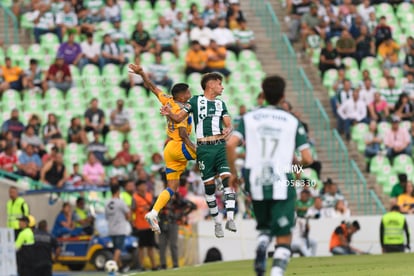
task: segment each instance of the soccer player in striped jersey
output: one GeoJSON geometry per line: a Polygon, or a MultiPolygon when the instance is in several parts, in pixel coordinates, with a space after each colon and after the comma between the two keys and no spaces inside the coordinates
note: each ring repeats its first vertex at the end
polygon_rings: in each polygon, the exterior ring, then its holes
{"type": "Polygon", "coordinates": [[[168,116],[173,120],[180,123],[189,113],[193,113],[197,143],[197,162],[205,188],[205,195],[210,214],[214,220],[215,224],[215,235],[218,239],[224,237],[223,228],[218,216],[218,209],[215,194],[216,189],[215,182],[215,176],[220,175],[224,188],[224,199],[227,217],[225,228],[230,231],[235,232],[237,231],[234,220],[235,200],[235,193],[233,188],[229,186],[229,180],[230,172],[226,156],[226,140],[232,131],[232,123],[225,103],[216,97],[221,95],[224,89],[222,83],[223,77],[218,73],[214,72],[203,75],[201,82],[201,86],[204,91],[203,95],[194,96],[185,104],[183,109],[178,113],[165,105],[161,108],[161,113],[168,116]]]}
{"type": "MultiPolygon", "coordinates": [[[[189,137],[192,129],[192,116],[186,116],[182,122],[178,123],[168,119],[167,130],[168,139],[164,149],[164,157],[166,164],[166,168],[167,188],[163,190],[157,199],[152,209],[145,217],[154,232],[159,233],[161,232],[158,222],[158,214],[162,208],[164,208],[178,187],[181,174],[183,173],[186,168],[188,160],[194,160],[196,156],[196,147],[189,137]]],[[[134,73],[138,74],[142,77],[144,84],[158,99],[162,105],[169,105],[174,112],[179,112],[182,107],[191,98],[191,93],[187,84],[181,83],[175,84],[171,91],[172,97],[167,95],[151,82],[148,76],[139,65],[132,64],[128,66],[134,73]]]]}
{"type": "Polygon", "coordinates": [[[245,169],[243,177],[245,182],[245,189],[250,194],[259,231],[258,244],[256,251],[255,268],[257,276],[264,276],[266,265],[267,248],[273,236],[276,236],[276,246],[273,257],[271,276],[278,276],[283,275],[291,255],[290,245],[292,237],[291,230],[294,226],[296,190],[292,163],[300,165],[294,157],[295,149],[299,150],[301,154],[301,161],[304,165],[312,163],[312,157],[304,128],[298,119],[293,115],[277,107],[284,101],[285,80],[278,76],[271,76],[264,79],[262,86],[264,94],[269,106],[256,109],[245,114],[242,118],[237,129],[227,141],[227,157],[232,174],[230,184],[234,186],[237,182],[237,173],[235,165],[236,155],[236,149],[244,141],[246,149],[245,169]]]}

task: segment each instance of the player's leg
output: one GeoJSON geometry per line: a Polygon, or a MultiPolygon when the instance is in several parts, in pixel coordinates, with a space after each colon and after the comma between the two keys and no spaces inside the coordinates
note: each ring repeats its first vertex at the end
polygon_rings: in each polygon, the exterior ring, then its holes
{"type": "Polygon", "coordinates": [[[257,276],[262,276],[265,274],[266,268],[267,253],[267,249],[272,239],[270,228],[271,214],[270,209],[271,211],[271,201],[254,201],[252,202],[255,215],[256,215],[257,227],[256,227],[259,232],[259,235],[257,239],[256,254],[254,265],[254,269],[257,276]]]}
{"type": "Polygon", "coordinates": [[[217,202],[215,194],[216,190],[215,181],[216,172],[214,168],[215,164],[215,157],[214,146],[208,145],[199,145],[197,149],[197,161],[201,176],[204,183],[205,191],[205,197],[207,204],[209,208],[209,212],[215,223],[215,235],[219,238],[224,237],[223,229],[221,224],[218,220],[218,209],[217,202]]]}
{"type": "Polygon", "coordinates": [[[291,256],[291,251],[290,247],[292,239],[291,231],[295,224],[295,206],[296,192],[294,187],[288,186],[288,198],[285,200],[281,200],[275,201],[271,209],[272,214],[271,227],[272,232],[276,237],[276,242],[275,251],[273,257],[273,262],[270,276],[279,276],[284,275],[284,271],[285,271],[291,256]]]}

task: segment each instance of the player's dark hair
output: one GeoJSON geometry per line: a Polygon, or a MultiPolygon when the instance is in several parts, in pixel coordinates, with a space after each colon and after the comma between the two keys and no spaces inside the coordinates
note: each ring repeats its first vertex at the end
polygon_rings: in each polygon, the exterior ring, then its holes
{"type": "Polygon", "coordinates": [[[216,72],[210,72],[212,73],[207,73],[202,76],[201,82],[201,86],[203,90],[205,90],[207,83],[212,80],[218,80],[222,81],[223,80],[223,76],[220,74],[216,72]]]}
{"type": "Polygon", "coordinates": [[[171,93],[174,98],[179,94],[183,92],[186,92],[188,90],[189,86],[188,84],[182,83],[178,83],[174,85],[171,90],[171,93]]]}
{"type": "Polygon", "coordinates": [[[113,195],[119,192],[120,190],[120,186],[118,185],[111,185],[110,188],[112,195],[113,195]]]}
{"type": "Polygon", "coordinates": [[[285,90],[286,84],[285,79],[277,75],[273,75],[265,78],[262,83],[262,88],[266,101],[271,105],[277,105],[285,95],[285,90]]]}
{"type": "Polygon", "coordinates": [[[355,229],[360,230],[360,226],[359,222],[355,220],[355,221],[352,222],[352,225],[355,229]]]}
{"type": "Polygon", "coordinates": [[[46,231],[47,229],[47,221],[45,220],[41,220],[38,224],[38,229],[42,231],[46,231]]]}
{"type": "Polygon", "coordinates": [[[141,185],[146,184],[146,181],[141,179],[142,180],[137,180],[135,184],[136,188],[137,187],[141,185]]]}

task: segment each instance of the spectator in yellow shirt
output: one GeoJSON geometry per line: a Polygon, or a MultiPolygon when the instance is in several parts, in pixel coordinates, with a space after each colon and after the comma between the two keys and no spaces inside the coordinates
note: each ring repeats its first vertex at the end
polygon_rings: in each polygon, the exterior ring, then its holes
{"type": "Polygon", "coordinates": [[[414,200],[413,191],[414,191],[412,183],[410,181],[405,185],[404,192],[404,193],[398,196],[397,203],[400,208],[400,212],[402,213],[409,214],[413,214],[414,212],[414,200]]]}
{"type": "Polygon", "coordinates": [[[219,46],[215,40],[211,40],[210,44],[206,51],[208,59],[207,60],[207,70],[210,72],[216,71],[228,78],[231,72],[226,68],[226,48],[223,46],[219,46]]]}
{"type": "Polygon", "coordinates": [[[192,73],[196,72],[201,74],[206,73],[206,67],[208,58],[207,54],[201,47],[200,43],[197,41],[192,41],[190,50],[187,52],[186,59],[186,66],[185,73],[187,77],[192,73]]]}
{"type": "Polygon", "coordinates": [[[16,66],[12,66],[12,63],[10,57],[6,57],[5,60],[5,65],[1,67],[1,72],[0,74],[4,80],[4,82],[0,84],[0,92],[2,92],[8,89],[13,89],[19,91],[23,89],[22,83],[23,71],[20,67],[16,66]]]}
{"type": "Polygon", "coordinates": [[[401,61],[399,59],[398,55],[400,50],[400,46],[393,40],[391,38],[386,40],[382,43],[381,44],[378,49],[378,54],[383,60],[383,65],[385,69],[389,69],[393,67],[401,67],[402,65],[401,61]]]}

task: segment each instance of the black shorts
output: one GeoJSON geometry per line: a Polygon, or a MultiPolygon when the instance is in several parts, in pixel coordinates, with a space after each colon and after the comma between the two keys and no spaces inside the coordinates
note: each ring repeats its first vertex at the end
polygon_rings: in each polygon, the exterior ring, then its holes
{"type": "Polygon", "coordinates": [[[155,247],[156,245],[154,232],[150,229],[147,229],[143,230],[139,230],[135,232],[135,235],[138,239],[138,243],[140,248],[143,247],[155,247]]]}
{"type": "Polygon", "coordinates": [[[114,249],[117,250],[115,249],[123,250],[124,247],[125,235],[113,235],[115,236],[111,236],[112,242],[113,240],[114,249]]]}

